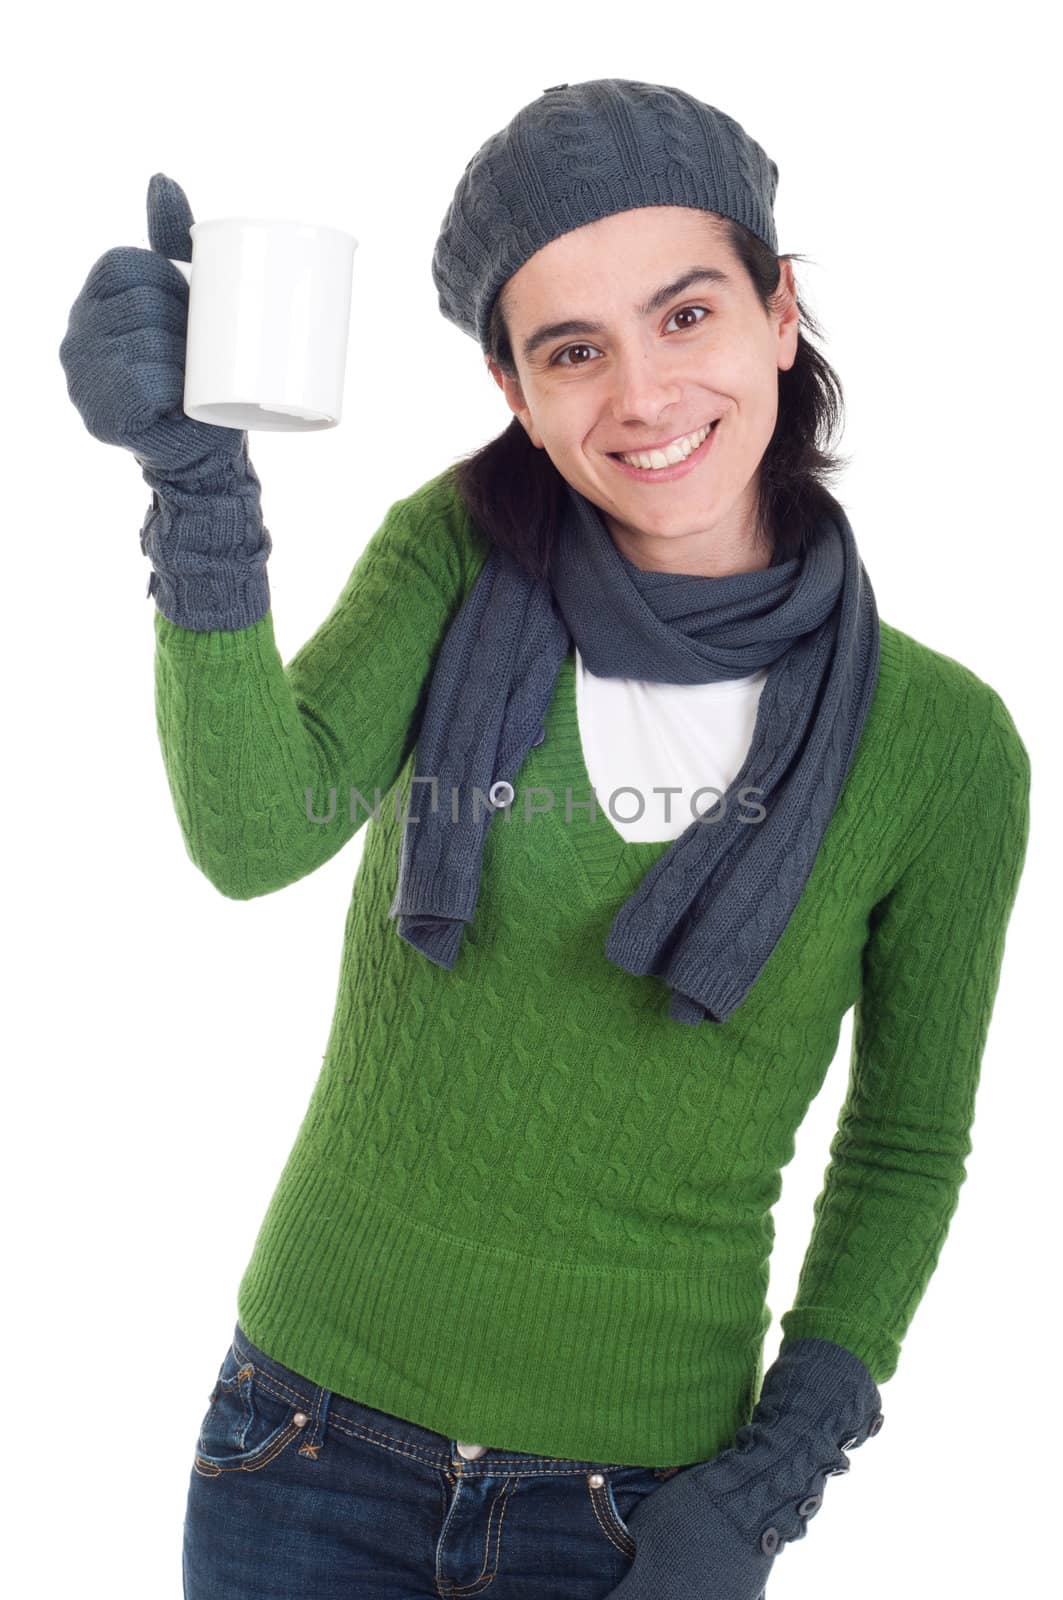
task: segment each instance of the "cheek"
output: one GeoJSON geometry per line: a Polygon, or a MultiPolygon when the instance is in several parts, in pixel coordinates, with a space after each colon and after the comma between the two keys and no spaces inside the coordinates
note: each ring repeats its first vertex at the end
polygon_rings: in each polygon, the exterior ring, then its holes
{"type": "Polygon", "coordinates": [[[727,397],[741,410],[763,410],[766,397],[777,387],[778,373],[772,348],[757,331],[750,330],[743,336],[738,334],[715,346],[704,368],[706,386],[727,397]]]}
{"type": "Polygon", "coordinates": [[[570,454],[593,453],[592,439],[601,431],[601,406],[591,402],[588,395],[581,397],[574,393],[558,399],[540,419],[544,438],[560,452],[570,454]]]}

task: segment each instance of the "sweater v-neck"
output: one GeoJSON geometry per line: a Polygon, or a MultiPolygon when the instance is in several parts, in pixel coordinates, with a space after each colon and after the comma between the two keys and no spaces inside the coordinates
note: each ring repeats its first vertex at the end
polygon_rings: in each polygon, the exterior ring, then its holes
{"type": "Polygon", "coordinates": [[[585,756],[579,728],[574,648],[572,644],[561,662],[553,696],[545,720],[545,741],[530,752],[535,762],[524,764],[529,781],[542,785],[554,798],[548,814],[565,840],[590,900],[596,904],[603,897],[625,900],[657,859],[670,847],[674,840],[633,841],[625,839],[618,831],[609,814],[606,797],[596,797],[585,756]],[[566,820],[566,789],[571,795],[571,820],[566,820]],[[586,804],[595,796],[594,811],[586,804]]]}

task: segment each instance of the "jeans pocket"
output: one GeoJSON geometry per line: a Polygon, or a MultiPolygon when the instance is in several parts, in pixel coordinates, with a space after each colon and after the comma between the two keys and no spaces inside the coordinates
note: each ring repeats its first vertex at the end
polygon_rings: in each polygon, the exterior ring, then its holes
{"type": "Polygon", "coordinates": [[[258,1471],[272,1463],[298,1435],[306,1419],[296,1402],[282,1397],[270,1382],[268,1374],[257,1371],[252,1362],[240,1359],[231,1344],[222,1362],[198,1434],[193,1465],[199,1476],[215,1477],[228,1470],[258,1471]]]}
{"type": "Polygon", "coordinates": [[[625,1518],[636,1505],[659,1486],[659,1479],[651,1468],[635,1468],[600,1469],[587,1475],[587,1484],[594,1516],[604,1536],[626,1556],[633,1559],[636,1549],[636,1537],[628,1527],[625,1518]]]}

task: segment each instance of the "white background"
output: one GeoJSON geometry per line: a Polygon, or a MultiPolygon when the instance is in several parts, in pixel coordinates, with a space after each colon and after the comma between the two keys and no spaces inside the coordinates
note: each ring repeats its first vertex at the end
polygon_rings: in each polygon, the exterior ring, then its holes
{"type": "MultiPolygon", "coordinates": [[[[428,266],[439,224],[465,164],[480,144],[549,83],[619,75],[679,85],[734,115],[779,164],[779,247],[811,256],[796,272],[846,390],[848,473],[838,480],[884,619],[969,666],[1003,695],[1034,762],[1033,831],[983,1068],[969,1174],[944,1252],[883,1396],[886,1426],[833,1485],[809,1536],[775,1564],[770,1598],[1040,1592],[1052,1563],[1058,1494],[1054,1299],[1059,1281],[1058,774],[1059,143],[1048,7],[1014,3],[996,12],[953,6],[578,7],[545,3],[384,9],[198,4],[19,10],[5,71],[5,582],[6,922],[5,1350],[9,1532],[0,1565],[11,1594],[177,1600],[185,1491],[198,1424],[235,1320],[235,1286],[317,1076],[332,1014],[345,910],[364,835],[311,878],[247,904],[225,900],[189,862],[171,804],[154,725],[152,603],[137,535],[150,494],[131,455],[93,440],[68,399],[58,353],[69,309],[92,262],[114,244],[146,245],[146,183],[160,169],[184,186],[196,215],[290,215],[346,228],[358,236],[344,418],[331,432],[250,435],[274,549],[270,564],[276,635],[285,661],[318,626],[387,507],[506,424],[510,415],[470,339],[440,317],[428,266]]],[[[851,1015],[825,1086],[804,1123],[776,1214],[768,1359],[793,1292],[846,1083],[851,1015]]]]}

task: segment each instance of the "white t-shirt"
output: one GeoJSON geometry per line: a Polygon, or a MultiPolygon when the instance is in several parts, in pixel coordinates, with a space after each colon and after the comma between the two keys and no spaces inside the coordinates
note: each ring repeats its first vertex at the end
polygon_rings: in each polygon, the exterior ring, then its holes
{"type": "Polygon", "coordinates": [[[676,839],[698,815],[712,810],[740,770],[751,745],[761,691],[767,676],[767,667],[743,678],[703,684],[680,685],[618,677],[599,677],[590,672],[575,649],[576,713],[585,762],[600,808],[607,811],[615,830],[629,843],[676,839]],[[654,793],[666,786],[681,793],[654,793]]]}

